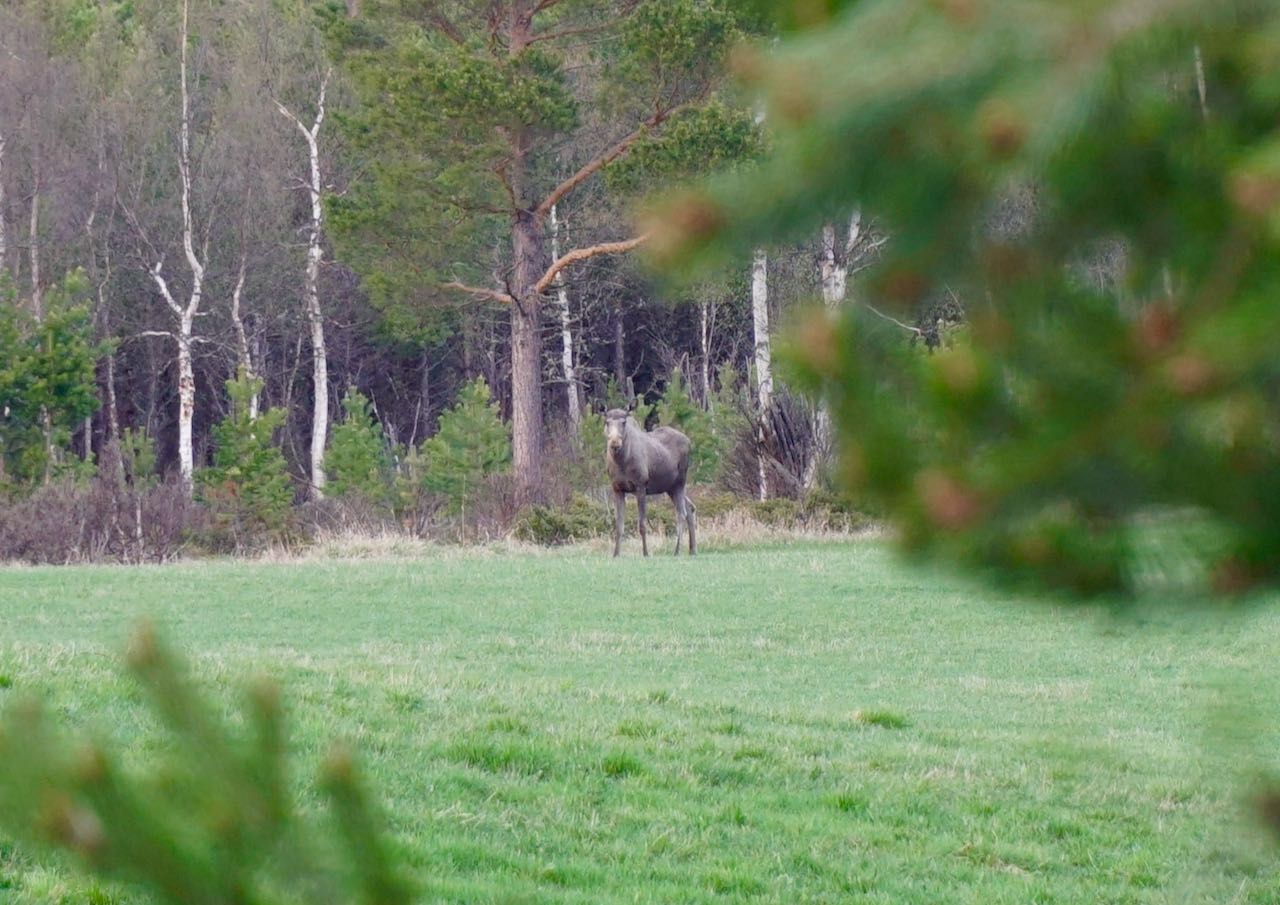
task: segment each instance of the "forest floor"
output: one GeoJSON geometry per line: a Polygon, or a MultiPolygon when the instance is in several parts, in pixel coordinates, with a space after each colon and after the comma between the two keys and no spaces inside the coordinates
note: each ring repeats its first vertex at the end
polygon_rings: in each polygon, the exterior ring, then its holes
{"type": "MultiPolygon", "coordinates": [[[[363,561],[197,562],[166,567],[0,568],[0,706],[23,691],[45,695],[68,721],[111,737],[144,764],[158,739],[118,661],[131,625],[146,616],[182,647],[211,696],[232,703],[252,673],[273,674],[286,688],[298,775],[312,776],[330,738],[353,738],[390,817],[397,843],[427,902],[720,903],[1273,903],[1280,900],[1280,858],[1249,812],[1254,785],[1280,749],[1280,605],[1212,617],[1171,614],[1154,602],[1123,615],[997,594],[941,571],[907,568],[876,540],[710,548],[700,557],[609,558],[596,548],[533,554],[492,549],[363,561]]],[[[131,892],[87,895],[79,880],[0,841],[0,903],[144,902],[131,892]]]]}

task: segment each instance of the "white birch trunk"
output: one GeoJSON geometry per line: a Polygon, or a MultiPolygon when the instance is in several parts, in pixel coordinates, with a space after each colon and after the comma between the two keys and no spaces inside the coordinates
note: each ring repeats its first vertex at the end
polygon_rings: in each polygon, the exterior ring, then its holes
{"type": "Polygon", "coordinates": [[[700,330],[699,334],[700,354],[700,370],[703,410],[711,411],[712,406],[711,402],[712,396],[710,385],[710,330],[712,301],[704,296],[700,303],[700,330]]]}
{"type": "MultiPolygon", "coordinates": [[[[838,242],[835,224],[827,223],[823,228],[823,246],[820,264],[820,275],[823,299],[829,311],[835,312],[846,298],[848,270],[851,254],[863,237],[862,213],[856,209],[851,216],[847,235],[842,248],[838,242]]],[[[824,399],[819,401],[814,420],[814,449],[803,476],[803,485],[807,491],[816,488],[822,465],[830,458],[832,450],[831,414],[827,403],[824,399]]]]}
{"type": "Polygon", "coordinates": [[[322,498],[325,483],[324,458],[328,431],[329,409],[326,347],[324,321],[318,293],[319,270],[323,257],[323,201],[318,136],[326,114],[326,94],[331,72],[326,73],[319,90],[316,116],[310,128],[278,101],[276,105],[280,112],[294,123],[303,136],[308,148],[310,177],[309,188],[312,213],[305,280],[306,311],[309,324],[313,357],[313,411],[311,449],[311,494],[314,500],[322,498]]]}
{"type": "MultiPolygon", "coordinates": [[[[562,344],[562,363],[566,385],[568,412],[571,423],[576,432],[581,420],[581,414],[573,352],[573,341],[569,300],[562,272],[556,275],[555,281],[561,322],[562,344]]],[[[550,215],[552,230],[552,261],[560,259],[560,224],[556,205],[552,205],[550,215]]]]}
{"type": "MultiPolygon", "coordinates": [[[[232,293],[231,316],[237,340],[237,351],[238,369],[248,380],[253,380],[256,376],[249,344],[241,313],[241,305],[247,270],[247,254],[242,253],[236,284],[232,293]]],[[[249,402],[249,418],[254,421],[258,417],[260,397],[258,392],[253,392],[249,402]]]]}
{"type": "Polygon", "coordinates": [[[179,406],[179,451],[180,473],[184,487],[190,495],[193,487],[194,461],[193,446],[193,422],[195,406],[195,388],[190,324],[184,319],[184,327],[177,337],[177,351],[179,406]]]}
{"type": "Polygon", "coordinates": [[[163,274],[163,260],[158,261],[149,272],[174,318],[177,331],[174,335],[177,349],[179,411],[179,467],[182,484],[188,496],[192,495],[194,474],[193,425],[195,406],[195,388],[192,351],[194,319],[202,303],[205,266],[196,252],[191,193],[192,183],[190,160],[190,99],[188,79],[189,0],[183,0],[180,61],[181,105],[179,164],[183,226],[183,248],[191,275],[190,294],[185,306],[176,300],[163,274]]]}
{"type": "Polygon", "coordinates": [[[771,361],[771,341],[769,327],[767,270],[767,253],[763,250],[757,250],[754,257],[752,273],[752,301],[757,389],[758,422],[757,435],[759,450],[758,459],[759,463],[760,499],[768,498],[768,471],[764,446],[765,434],[765,422],[772,402],[773,384],[771,361]]]}

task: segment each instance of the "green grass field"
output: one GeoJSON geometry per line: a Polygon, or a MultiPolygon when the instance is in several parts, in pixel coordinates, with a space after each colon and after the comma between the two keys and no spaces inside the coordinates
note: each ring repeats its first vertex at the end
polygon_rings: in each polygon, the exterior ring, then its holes
{"type": "MultiPolygon", "coordinates": [[[[265,671],[285,685],[299,774],[309,777],[334,736],[353,738],[389,814],[395,839],[427,902],[510,903],[559,902],[1151,903],[1280,901],[1280,851],[1253,823],[1247,801],[1280,740],[1280,606],[1226,618],[1110,615],[1002,597],[948,575],[906,570],[877,542],[711,551],[698,558],[609,559],[600,553],[450,553],[415,561],[191,564],[159,568],[0,569],[0,706],[23,691],[44,694],[69,723],[114,737],[140,765],[163,741],[117,661],[132,623],[149,616],[191,657],[204,689],[231,707],[246,677],[265,671]]],[[[0,842],[0,903],[141,902],[131,893],[90,896],[63,871],[0,842]]]]}

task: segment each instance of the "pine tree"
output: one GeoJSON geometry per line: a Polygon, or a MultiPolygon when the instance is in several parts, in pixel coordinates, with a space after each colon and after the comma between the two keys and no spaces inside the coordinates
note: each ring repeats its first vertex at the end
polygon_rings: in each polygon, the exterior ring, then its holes
{"type": "Polygon", "coordinates": [[[64,464],[63,449],[73,429],[98,407],[95,366],[100,347],[95,343],[89,309],[80,302],[88,286],[82,274],[77,271],[43,295],[43,317],[38,321],[16,306],[12,292],[0,281],[0,460],[0,473],[15,480],[29,482],[52,477],[64,464]]]}
{"type": "Polygon", "coordinates": [[[474,497],[487,477],[507,470],[511,464],[511,442],[509,428],[503,423],[485,380],[478,378],[462,387],[455,406],[440,416],[438,432],[421,446],[427,463],[423,482],[427,489],[446,497],[450,511],[456,514],[462,511],[474,497]]]}
{"type": "Polygon", "coordinates": [[[524,0],[467,0],[445,4],[387,0],[368,7],[358,21],[333,15],[331,33],[364,103],[350,120],[352,141],[369,157],[368,176],[351,196],[334,202],[332,223],[339,245],[351,250],[377,301],[402,309],[452,299],[499,305],[510,316],[513,452],[518,481],[527,492],[538,485],[542,464],[542,297],[562,271],[590,257],[628,253],[648,240],[644,235],[603,235],[550,261],[547,241],[552,207],[563,207],[599,176],[638,152],[638,165],[617,178],[619,186],[675,169],[735,156],[750,140],[750,117],[714,99],[727,53],[741,31],[725,0],[662,0],[535,3],[524,0]],[[592,35],[591,50],[581,46],[582,35],[592,35]]]}
{"type": "Polygon", "coordinates": [[[391,467],[387,443],[381,429],[373,417],[370,401],[352,386],[341,401],[346,418],[333,430],[326,458],[328,476],[327,493],[339,497],[357,494],[372,502],[380,502],[386,499],[390,491],[390,473],[391,467]]]}
{"type": "Polygon", "coordinates": [[[711,418],[692,398],[688,386],[680,369],[674,368],[662,397],[656,405],[659,422],[662,426],[674,427],[687,435],[692,445],[689,477],[690,483],[706,483],[715,479],[719,459],[711,418]]]}
{"type": "Polygon", "coordinates": [[[283,454],[274,442],[274,435],[284,422],[285,413],[281,408],[262,411],[256,419],[250,416],[250,401],[261,391],[262,380],[241,375],[225,383],[231,403],[231,413],[213,429],[215,449],[213,466],[200,472],[201,499],[210,507],[220,528],[227,532],[237,546],[253,545],[265,539],[281,537],[288,525],[294,491],[283,454]]]}
{"type": "Polygon", "coordinates": [[[668,200],[654,212],[658,258],[669,269],[739,260],[760,244],[808,234],[857,205],[893,235],[880,264],[858,289],[867,302],[835,319],[817,312],[792,342],[811,383],[829,395],[842,439],[844,483],[892,515],[908,548],[961,561],[1006,579],[1027,579],[1089,595],[1136,590],[1151,525],[1209,524],[1214,542],[1195,547],[1214,588],[1226,593],[1280,580],[1280,359],[1274,347],[1280,332],[1280,158],[1273,129],[1280,112],[1274,77],[1280,9],[1271,3],[1122,0],[1115,2],[867,0],[855,3],[785,5],[809,13],[807,30],[735,58],[741,78],[764,99],[773,135],[772,153],[762,165],[668,200]],[[909,342],[915,311],[950,292],[969,302],[969,326],[950,348],[931,355],[909,342]],[[1118,293],[1086,277],[1090,258],[1106,242],[1125,249],[1118,293]],[[1016,228],[1005,223],[1011,197],[1034,190],[1037,210],[1016,228]]]}

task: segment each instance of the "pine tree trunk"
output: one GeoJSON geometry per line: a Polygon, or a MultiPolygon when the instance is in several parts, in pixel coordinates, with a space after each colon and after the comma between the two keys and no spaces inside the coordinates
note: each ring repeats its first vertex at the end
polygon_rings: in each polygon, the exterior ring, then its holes
{"type": "Polygon", "coordinates": [[[431,362],[428,354],[425,350],[422,356],[419,392],[418,411],[415,420],[412,440],[409,445],[413,446],[418,437],[426,437],[430,421],[431,409],[431,362]]]}
{"type": "Polygon", "coordinates": [[[540,300],[534,288],[546,265],[540,225],[532,214],[526,211],[518,214],[513,231],[514,268],[513,279],[514,301],[511,307],[513,459],[514,471],[522,493],[527,497],[533,494],[541,481],[542,457],[541,365],[542,347],[540,316],[540,300]]]}
{"type": "Polygon", "coordinates": [[[754,257],[752,275],[752,303],[755,350],[755,366],[757,385],[758,425],[757,429],[759,480],[759,495],[762,500],[768,498],[768,472],[765,445],[765,425],[772,402],[773,384],[771,361],[771,342],[769,326],[767,268],[767,253],[762,250],[757,250],[754,257]]]}

